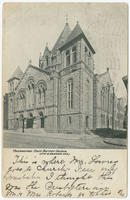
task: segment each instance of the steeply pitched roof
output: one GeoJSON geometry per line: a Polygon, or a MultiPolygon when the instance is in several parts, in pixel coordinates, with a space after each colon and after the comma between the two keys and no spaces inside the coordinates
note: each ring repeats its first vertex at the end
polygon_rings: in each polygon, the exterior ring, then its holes
{"type": "Polygon", "coordinates": [[[52,49],[52,53],[54,54],[65,42],[71,32],[71,31],[70,27],[68,23],[66,23],[64,28],[62,32],[58,38],[53,48],[52,49]]]}
{"type": "Polygon", "coordinates": [[[77,23],[73,30],[72,30],[65,43],[65,44],[70,42],[71,41],[76,38],[83,33],[83,32],[79,24],[77,23]]]}
{"type": "Polygon", "coordinates": [[[8,81],[10,81],[15,78],[20,80],[23,75],[23,73],[20,67],[18,66],[14,72],[11,77],[8,81]]]}
{"type": "Polygon", "coordinates": [[[126,88],[127,88],[128,84],[128,76],[127,75],[122,78],[122,79],[124,83],[126,88]]]}
{"type": "Polygon", "coordinates": [[[112,84],[112,82],[108,68],[107,71],[101,74],[98,74],[97,76],[98,78],[104,85],[110,83],[108,84],[112,84]]]}
{"type": "Polygon", "coordinates": [[[50,52],[48,46],[46,46],[44,51],[43,56],[49,55],[47,54],[50,52]]]}
{"type": "Polygon", "coordinates": [[[26,75],[28,70],[31,68],[32,68],[42,73],[47,75],[48,77],[50,74],[50,72],[44,70],[38,67],[34,66],[30,64],[26,69],[22,77],[18,83],[15,89],[17,90],[17,89],[22,81],[26,75]]]}
{"type": "Polygon", "coordinates": [[[78,22],[76,25],[69,35],[65,42],[62,46],[64,46],[70,42],[75,39],[79,36],[83,36],[83,37],[85,40],[88,46],[94,55],[95,52],[93,48],[85,35],[78,22]]]}

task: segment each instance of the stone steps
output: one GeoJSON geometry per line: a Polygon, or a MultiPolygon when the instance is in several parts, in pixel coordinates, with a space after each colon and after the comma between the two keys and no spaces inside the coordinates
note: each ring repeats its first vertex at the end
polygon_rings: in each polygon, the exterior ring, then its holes
{"type": "MultiPolygon", "coordinates": [[[[37,129],[31,128],[26,128],[28,129],[24,129],[24,133],[32,133],[37,134],[35,133],[42,134],[47,134],[47,132],[42,128],[37,129]]],[[[22,132],[22,128],[18,129],[17,128],[16,132],[22,132]]]]}

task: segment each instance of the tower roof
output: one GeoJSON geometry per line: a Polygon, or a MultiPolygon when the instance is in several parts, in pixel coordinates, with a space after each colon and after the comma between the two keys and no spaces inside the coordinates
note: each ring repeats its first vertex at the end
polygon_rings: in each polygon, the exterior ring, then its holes
{"type": "Polygon", "coordinates": [[[76,38],[83,33],[83,32],[79,24],[77,23],[73,30],[72,30],[65,43],[65,44],[70,42],[71,41],[76,38]]]}
{"type": "Polygon", "coordinates": [[[44,56],[48,55],[50,51],[49,50],[48,46],[46,45],[43,55],[44,56]]]}
{"type": "Polygon", "coordinates": [[[53,55],[55,52],[56,54],[56,52],[65,42],[69,35],[70,35],[71,31],[70,27],[68,23],[66,23],[64,28],[62,32],[58,38],[52,50],[53,55]]]}
{"type": "Polygon", "coordinates": [[[82,36],[85,40],[88,46],[94,55],[95,52],[93,48],[85,35],[78,22],[77,23],[76,25],[69,35],[65,42],[62,46],[64,46],[73,40],[80,36],[82,36]]]}
{"type": "Polygon", "coordinates": [[[110,83],[108,84],[112,85],[112,82],[108,68],[107,67],[107,71],[103,73],[97,75],[98,78],[104,85],[110,83]]]}
{"type": "Polygon", "coordinates": [[[20,67],[18,66],[14,72],[11,77],[8,81],[8,82],[16,78],[17,79],[21,79],[21,78],[23,75],[23,73],[20,67]]]}

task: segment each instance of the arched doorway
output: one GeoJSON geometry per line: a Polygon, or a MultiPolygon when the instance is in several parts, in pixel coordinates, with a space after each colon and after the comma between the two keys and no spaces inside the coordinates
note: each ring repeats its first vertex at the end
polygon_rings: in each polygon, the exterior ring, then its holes
{"type": "Polygon", "coordinates": [[[40,127],[43,128],[44,128],[45,124],[45,119],[43,113],[44,112],[39,112],[40,118],[40,127]]]}
{"type": "Polygon", "coordinates": [[[23,121],[24,117],[23,114],[20,114],[19,121],[19,126],[18,124],[19,128],[21,128],[23,127],[23,121]]]}
{"type": "Polygon", "coordinates": [[[29,113],[29,118],[27,120],[27,128],[33,128],[33,126],[34,118],[32,113],[29,113]]]}

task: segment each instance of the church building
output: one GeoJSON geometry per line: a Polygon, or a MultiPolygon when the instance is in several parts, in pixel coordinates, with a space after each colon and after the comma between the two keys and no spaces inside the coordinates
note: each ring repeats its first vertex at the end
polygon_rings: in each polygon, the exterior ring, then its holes
{"type": "Polygon", "coordinates": [[[77,23],[72,31],[68,23],[66,23],[64,28],[51,51],[47,45],[44,51],[39,58],[39,66],[33,66],[31,62],[29,64],[27,68],[24,72],[18,67],[12,76],[8,81],[9,86],[8,103],[9,104],[8,111],[8,123],[9,129],[20,129],[24,126],[25,129],[43,129],[47,132],[83,133],[88,129],[92,129],[104,127],[115,127],[115,120],[116,116],[114,115],[115,109],[114,103],[115,101],[114,87],[113,87],[108,68],[104,74],[94,74],[94,61],[93,59],[95,51],[82,30],[78,22],[77,23]]]}

